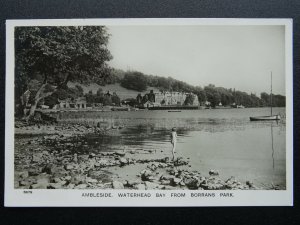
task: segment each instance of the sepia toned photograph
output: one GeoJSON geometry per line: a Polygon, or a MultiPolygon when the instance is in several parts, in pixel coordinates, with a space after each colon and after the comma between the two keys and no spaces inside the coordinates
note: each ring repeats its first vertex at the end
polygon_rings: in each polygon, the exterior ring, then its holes
{"type": "Polygon", "coordinates": [[[160,190],[185,190],[201,191],[201,196],[210,191],[250,191],[287,191],[287,151],[287,129],[286,125],[290,115],[287,111],[287,76],[292,77],[287,72],[286,26],[282,24],[248,25],[170,24],[127,24],[105,23],[101,25],[22,25],[13,27],[13,75],[14,95],[11,115],[14,121],[12,125],[13,147],[13,190],[49,189],[110,190],[160,190]]]}

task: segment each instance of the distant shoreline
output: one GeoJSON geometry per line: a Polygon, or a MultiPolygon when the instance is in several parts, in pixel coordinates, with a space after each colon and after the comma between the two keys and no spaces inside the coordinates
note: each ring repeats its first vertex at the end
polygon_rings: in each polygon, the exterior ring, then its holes
{"type": "MultiPolygon", "coordinates": [[[[240,110],[244,108],[241,108],[235,108],[227,106],[214,108],[215,107],[208,108],[195,106],[171,106],[167,107],[163,106],[164,107],[154,107],[144,108],[146,107],[141,108],[127,107],[121,107],[129,110],[118,110],[121,111],[138,111],[147,110],[153,108],[155,108],[155,110],[163,110],[174,109],[193,110],[197,110],[216,109],[233,109],[240,110]]],[[[35,111],[40,112],[49,113],[68,112],[106,112],[119,111],[117,110],[113,110],[111,109],[118,108],[122,108],[120,107],[108,106],[110,107],[97,108],[75,109],[69,108],[71,109],[38,109],[35,111]]],[[[245,107],[245,108],[250,109],[256,109],[270,108],[268,107],[245,107]]],[[[275,108],[287,108],[285,107],[272,107],[275,108]]]]}

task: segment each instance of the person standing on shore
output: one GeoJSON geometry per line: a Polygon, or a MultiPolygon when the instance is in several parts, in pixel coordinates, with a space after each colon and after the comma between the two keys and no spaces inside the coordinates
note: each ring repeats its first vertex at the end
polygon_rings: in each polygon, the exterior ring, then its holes
{"type": "Polygon", "coordinates": [[[175,159],[175,152],[177,140],[177,136],[176,129],[175,127],[172,128],[171,137],[172,150],[173,162],[175,159]]]}

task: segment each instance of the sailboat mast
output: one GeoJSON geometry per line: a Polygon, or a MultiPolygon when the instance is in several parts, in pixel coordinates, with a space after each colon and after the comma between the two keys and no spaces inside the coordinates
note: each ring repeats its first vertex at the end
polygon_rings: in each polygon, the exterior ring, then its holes
{"type": "Polygon", "coordinates": [[[271,117],[272,115],[272,70],[271,73],[271,93],[270,97],[271,111],[271,117]]]}

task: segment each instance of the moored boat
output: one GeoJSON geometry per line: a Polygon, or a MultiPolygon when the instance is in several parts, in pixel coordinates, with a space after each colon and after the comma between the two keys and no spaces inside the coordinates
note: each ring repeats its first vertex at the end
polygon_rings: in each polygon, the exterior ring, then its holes
{"type": "Polygon", "coordinates": [[[250,117],[250,121],[262,121],[275,120],[279,120],[281,119],[280,115],[273,115],[271,116],[262,116],[250,117]]]}
{"type": "Polygon", "coordinates": [[[126,107],[114,107],[110,109],[113,111],[130,111],[130,108],[126,107]]]}
{"type": "Polygon", "coordinates": [[[277,121],[281,119],[280,115],[273,115],[272,110],[272,71],[271,74],[271,84],[270,99],[270,103],[271,115],[267,116],[262,116],[250,117],[250,121],[266,121],[275,120],[277,121]]]}
{"type": "Polygon", "coordinates": [[[195,110],[199,109],[199,106],[187,106],[181,105],[179,106],[153,106],[146,108],[149,110],[171,110],[169,111],[178,110],[195,110]]]}

